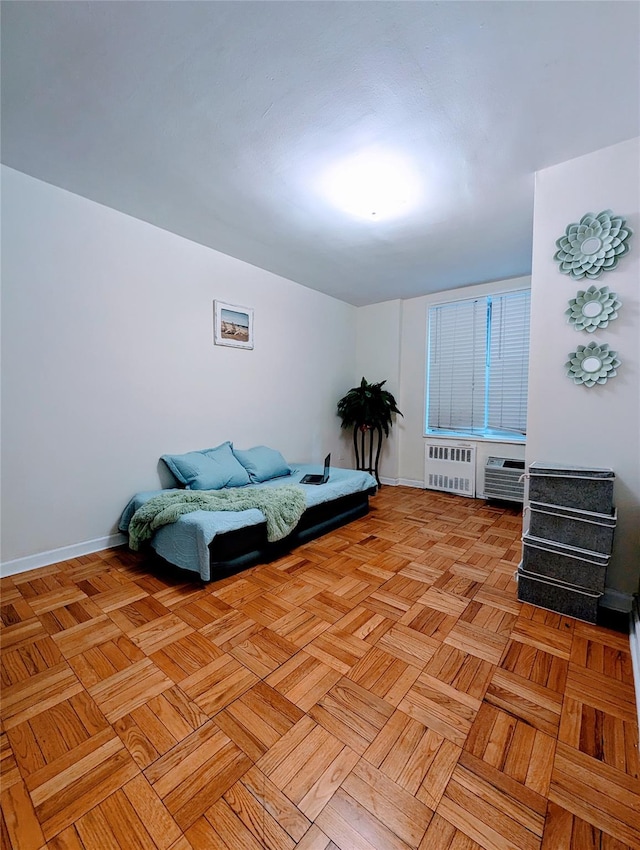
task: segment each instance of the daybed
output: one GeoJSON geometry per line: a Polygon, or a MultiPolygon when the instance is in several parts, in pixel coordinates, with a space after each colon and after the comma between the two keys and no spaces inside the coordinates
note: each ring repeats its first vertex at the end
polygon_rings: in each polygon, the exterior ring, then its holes
{"type": "MultiPolygon", "coordinates": [[[[257,508],[242,510],[194,510],[157,529],[149,542],[157,554],[170,563],[198,574],[205,581],[274,557],[296,546],[366,514],[369,508],[369,496],[377,492],[376,480],[367,472],[331,468],[329,481],[321,485],[300,485],[300,480],[306,472],[319,472],[317,467],[303,464],[289,465],[278,451],[262,446],[245,451],[237,451],[230,442],[220,446],[182,455],[164,455],[162,459],[182,487],[194,491],[250,493],[262,489],[296,485],[303,491],[305,508],[298,523],[288,535],[275,542],[269,542],[265,514],[257,508]]],[[[159,494],[185,492],[180,487],[139,493],[130,500],[121,517],[119,528],[126,533],[137,510],[159,494]]]]}

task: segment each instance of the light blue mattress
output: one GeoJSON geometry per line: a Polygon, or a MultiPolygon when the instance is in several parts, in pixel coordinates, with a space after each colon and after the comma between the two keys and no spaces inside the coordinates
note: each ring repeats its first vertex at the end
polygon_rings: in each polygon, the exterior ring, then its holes
{"type": "MultiPolygon", "coordinates": [[[[239,512],[227,511],[196,511],[184,515],[176,522],[161,528],[155,533],[151,543],[152,548],[165,560],[179,567],[199,573],[202,579],[208,582],[211,578],[209,545],[216,535],[265,522],[264,514],[258,508],[239,512]]],[[[308,508],[349,495],[376,489],[377,485],[375,478],[366,472],[335,468],[331,468],[329,481],[322,485],[303,485],[308,508]]],[[[258,484],[250,484],[240,489],[245,490],[279,486],[298,483],[305,473],[318,473],[317,465],[292,465],[292,474],[258,484]]],[[[119,525],[119,530],[125,533],[136,510],[148,500],[164,491],[158,490],[138,493],[130,501],[123,512],[119,525]]]]}

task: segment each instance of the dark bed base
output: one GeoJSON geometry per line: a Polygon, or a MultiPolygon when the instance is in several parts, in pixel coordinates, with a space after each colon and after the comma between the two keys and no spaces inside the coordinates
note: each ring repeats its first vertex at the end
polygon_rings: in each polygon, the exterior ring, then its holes
{"type": "Polygon", "coordinates": [[[265,523],[251,526],[217,535],[209,546],[210,554],[211,575],[214,580],[221,572],[234,571],[276,558],[295,547],[367,514],[369,507],[369,496],[375,494],[375,487],[367,491],[345,496],[335,500],[308,508],[292,533],[282,540],[275,543],[268,543],[265,523]]]}

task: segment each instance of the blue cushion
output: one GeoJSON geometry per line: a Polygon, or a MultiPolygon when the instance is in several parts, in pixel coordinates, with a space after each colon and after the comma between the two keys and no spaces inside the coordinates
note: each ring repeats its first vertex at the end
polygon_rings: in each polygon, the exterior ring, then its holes
{"type": "Polygon", "coordinates": [[[252,482],[260,482],[291,474],[291,469],[280,452],[266,446],[257,446],[244,451],[233,449],[233,453],[247,471],[252,482]]]}
{"type": "Polygon", "coordinates": [[[234,456],[231,443],[227,441],[219,446],[213,448],[190,452],[180,455],[165,455],[161,457],[178,481],[185,485],[187,489],[198,490],[216,490],[225,487],[243,486],[250,483],[249,475],[245,469],[234,456]]]}

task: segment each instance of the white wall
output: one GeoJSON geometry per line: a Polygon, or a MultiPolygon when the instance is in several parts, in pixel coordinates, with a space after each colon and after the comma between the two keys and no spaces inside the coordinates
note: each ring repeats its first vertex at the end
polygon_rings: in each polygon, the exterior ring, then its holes
{"type": "Polygon", "coordinates": [[[640,329],[640,138],[598,151],[537,173],[535,198],[528,437],[527,463],[538,461],[613,468],[616,474],[615,500],[618,511],[618,523],[607,581],[608,587],[626,594],[637,591],[640,563],[640,329]],[[560,272],[554,258],[556,240],[563,235],[568,224],[576,222],[588,211],[597,213],[607,208],[624,217],[632,229],[631,250],[614,270],[605,272],[595,281],[578,282],[560,272]],[[566,323],[565,310],[579,289],[587,289],[591,282],[617,292],[623,305],[618,318],[606,328],[593,333],[577,332],[566,323]],[[574,385],[566,376],[564,365],[569,353],[595,339],[617,350],[622,363],[617,376],[605,384],[588,388],[574,385]]]}
{"type": "MultiPolygon", "coordinates": [[[[527,288],[530,284],[530,277],[521,277],[428,295],[402,301],[391,301],[358,309],[358,337],[357,362],[360,370],[369,378],[369,373],[392,377],[399,382],[398,394],[393,390],[404,417],[396,419],[382,472],[385,477],[424,487],[425,403],[426,381],[427,320],[429,307],[434,304],[527,288]],[[390,337],[385,341],[385,328],[390,337]]],[[[477,446],[476,463],[476,493],[482,497],[484,490],[484,468],[487,456],[492,455],[523,459],[525,450],[523,444],[460,440],[477,446]]]]}
{"type": "Polygon", "coordinates": [[[161,486],[159,455],[213,446],[228,438],[242,449],[261,442],[279,448],[289,460],[320,462],[328,449],[338,453],[342,442],[334,405],[354,380],[356,308],[5,167],[2,171],[2,275],[3,279],[2,344],[2,562],[6,562],[91,540],[102,541],[115,531],[120,513],[133,492],[161,486]],[[213,299],[255,308],[255,350],[244,350],[212,345],[213,299]]]}
{"type": "MultiPolygon", "coordinates": [[[[384,388],[393,394],[400,410],[404,412],[399,401],[399,395],[401,383],[400,364],[402,301],[394,300],[359,308],[357,312],[356,384],[364,377],[371,383],[386,381],[384,388]]],[[[397,483],[398,475],[398,450],[400,438],[403,428],[403,418],[395,415],[388,439],[384,440],[380,460],[380,477],[390,483],[397,483]]],[[[352,439],[352,432],[349,432],[349,458],[353,458],[352,439]]]]}

